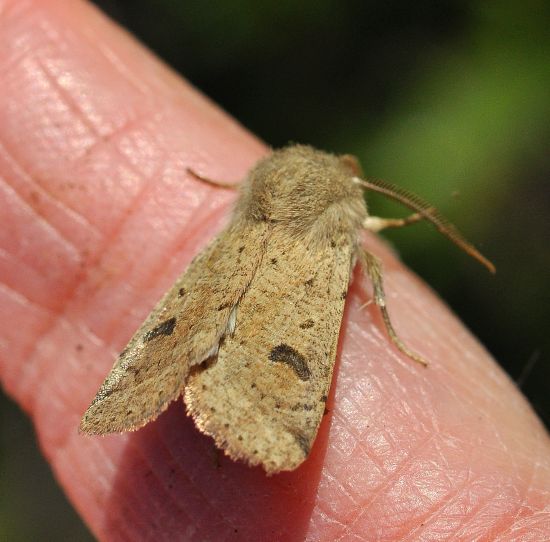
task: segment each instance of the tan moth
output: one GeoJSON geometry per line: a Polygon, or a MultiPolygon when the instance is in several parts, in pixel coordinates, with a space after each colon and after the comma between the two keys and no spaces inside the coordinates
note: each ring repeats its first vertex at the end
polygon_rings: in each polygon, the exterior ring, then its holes
{"type": "Polygon", "coordinates": [[[363,228],[373,231],[426,219],[436,226],[439,231],[494,272],[494,266],[473,247],[435,209],[413,194],[379,181],[363,180],[357,159],[349,155],[335,156],[299,144],[279,150],[257,163],[240,188],[240,196],[228,226],[192,263],[156,306],[120,355],[81,421],[80,430],[91,435],[136,430],[155,418],[181,395],[198,429],[214,438],[216,445],[232,458],[263,467],[268,474],[296,468],[308,457],[324,412],[331,381],[345,299],[353,267],[358,260],[374,285],[374,300],[381,310],[389,337],[397,347],[415,361],[425,365],[425,361],[410,350],[397,338],[386,309],[381,268],[377,258],[359,245],[359,234],[363,228]],[[364,189],[380,192],[410,207],[416,214],[404,219],[385,219],[369,216],[363,196],[364,189]]]}

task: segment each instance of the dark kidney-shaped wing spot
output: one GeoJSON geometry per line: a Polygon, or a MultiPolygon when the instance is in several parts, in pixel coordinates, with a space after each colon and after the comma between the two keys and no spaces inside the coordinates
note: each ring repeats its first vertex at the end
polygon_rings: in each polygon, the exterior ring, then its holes
{"type": "Polygon", "coordinates": [[[309,380],[311,373],[304,356],[292,347],[285,344],[280,344],[272,349],[269,355],[269,359],[274,362],[279,362],[288,364],[294,371],[301,380],[309,380]]]}
{"type": "Polygon", "coordinates": [[[144,337],[144,342],[147,342],[158,336],[164,335],[168,336],[172,334],[174,330],[177,318],[173,317],[161,323],[151,330],[146,333],[144,337]]]}

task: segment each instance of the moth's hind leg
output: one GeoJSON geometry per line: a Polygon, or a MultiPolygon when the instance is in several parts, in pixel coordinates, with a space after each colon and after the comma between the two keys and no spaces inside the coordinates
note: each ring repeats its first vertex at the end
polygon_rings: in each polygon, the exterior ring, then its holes
{"type": "Polygon", "coordinates": [[[414,361],[426,367],[429,364],[419,355],[410,350],[400,339],[394,329],[387,310],[385,294],[383,286],[383,276],[381,264],[377,258],[373,254],[362,248],[359,249],[359,260],[364,271],[366,271],[373,284],[374,296],[374,301],[379,308],[388,334],[391,340],[398,349],[414,361]]]}

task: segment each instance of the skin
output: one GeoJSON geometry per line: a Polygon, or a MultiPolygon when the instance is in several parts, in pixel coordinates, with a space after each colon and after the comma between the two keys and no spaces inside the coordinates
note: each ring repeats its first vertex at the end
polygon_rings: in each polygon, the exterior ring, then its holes
{"type": "Polygon", "coordinates": [[[190,260],[224,225],[235,194],[195,181],[185,171],[186,166],[217,180],[239,179],[267,148],[93,8],[82,2],[6,0],[0,3],[0,89],[0,372],[4,389],[32,417],[41,446],[65,492],[96,536],[105,540],[543,540],[550,536],[549,473],[550,439],[522,396],[480,345],[441,301],[373,236],[365,237],[366,246],[383,260],[390,313],[398,333],[407,344],[431,362],[426,370],[399,354],[386,337],[376,306],[360,307],[371,298],[367,280],[356,271],[347,300],[336,372],[325,419],[309,460],[296,471],[267,478],[262,471],[217,455],[210,439],[200,434],[177,401],[155,422],[136,433],[98,438],[77,434],[80,418],[117,355],[152,307],[190,260]]]}

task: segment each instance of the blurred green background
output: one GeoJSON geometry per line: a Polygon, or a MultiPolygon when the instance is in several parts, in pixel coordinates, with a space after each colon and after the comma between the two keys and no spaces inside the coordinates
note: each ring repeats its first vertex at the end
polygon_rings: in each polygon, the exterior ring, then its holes
{"type": "MultiPolygon", "coordinates": [[[[550,425],[550,366],[547,361],[550,348],[550,254],[547,246],[550,227],[550,2],[539,0],[492,2],[466,1],[270,1],[253,1],[107,0],[94,2],[247,127],[275,148],[291,141],[309,143],[325,150],[357,154],[366,174],[407,187],[437,205],[498,267],[494,277],[423,224],[388,234],[406,262],[437,290],[520,386],[546,424],[550,425]]],[[[0,540],[90,540],[89,535],[68,505],[36,449],[30,422],[8,401],[3,398],[0,463],[0,540]]],[[[403,215],[407,212],[373,195],[368,201],[375,214],[403,215]]]]}

